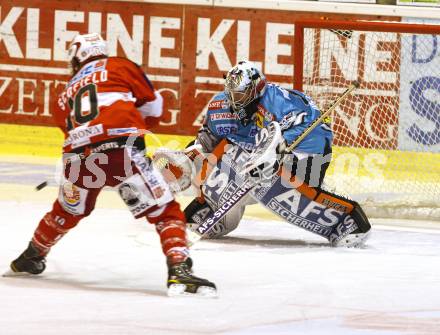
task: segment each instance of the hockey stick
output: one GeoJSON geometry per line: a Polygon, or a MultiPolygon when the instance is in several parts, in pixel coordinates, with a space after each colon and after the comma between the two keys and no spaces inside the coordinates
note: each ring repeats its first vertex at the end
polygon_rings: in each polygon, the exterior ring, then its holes
{"type": "MultiPolygon", "coordinates": [[[[190,246],[199,240],[208,232],[242,199],[257,185],[248,180],[247,179],[242,186],[219,208],[208,218],[193,231],[189,230],[187,232],[187,238],[190,246]]],[[[340,103],[357,88],[359,87],[359,83],[357,81],[352,84],[335,100],[331,104],[318,118],[311,123],[309,127],[304,130],[284,151],[284,153],[291,153],[300,143],[307,136],[327,117],[331,114],[340,103]]]]}

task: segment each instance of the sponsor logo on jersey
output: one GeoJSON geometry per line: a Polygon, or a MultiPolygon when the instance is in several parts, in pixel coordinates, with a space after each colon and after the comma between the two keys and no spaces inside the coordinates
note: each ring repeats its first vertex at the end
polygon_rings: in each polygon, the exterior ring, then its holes
{"type": "Polygon", "coordinates": [[[250,137],[255,137],[258,132],[259,131],[257,127],[253,127],[250,129],[249,136],[250,137]]]}
{"type": "Polygon", "coordinates": [[[81,196],[79,189],[73,184],[71,182],[67,182],[63,184],[62,189],[62,193],[65,206],[66,205],[70,207],[76,207],[80,204],[81,196]]]}
{"type": "Polygon", "coordinates": [[[263,115],[262,115],[259,113],[257,113],[255,117],[255,122],[257,126],[257,127],[262,128],[264,127],[264,119],[263,115]]]}
{"type": "Polygon", "coordinates": [[[211,101],[208,105],[208,109],[210,110],[223,109],[225,105],[226,100],[214,100],[216,101],[211,101]]]}
{"type": "Polygon", "coordinates": [[[134,206],[139,203],[139,199],[140,193],[138,189],[137,189],[135,185],[128,183],[124,183],[119,187],[118,191],[121,197],[128,207],[134,206]]]}
{"type": "Polygon", "coordinates": [[[291,111],[283,117],[279,123],[282,130],[285,130],[293,126],[296,126],[301,124],[304,122],[304,118],[307,116],[307,112],[303,112],[296,114],[294,113],[296,112],[291,111]]]}
{"type": "Polygon", "coordinates": [[[218,134],[221,135],[226,135],[233,134],[237,133],[238,129],[238,127],[234,124],[218,124],[220,125],[215,125],[215,128],[218,134]]]}
{"type": "Polygon", "coordinates": [[[268,111],[260,104],[257,105],[256,120],[256,124],[259,128],[263,128],[264,126],[265,121],[268,122],[270,122],[274,120],[275,118],[273,114],[268,111]]]}
{"type": "Polygon", "coordinates": [[[94,67],[96,71],[100,71],[105,70],[107,62],[107,60],[105,59],[101,60],[98,60],[94,65],[94,67]]]}
{"type": "Polygon", "coordinates": [[[228,109],[229,107],[229,102],[226,100],[214,100],[216,101],[212,101],[208,104],[208,108],[209,110],[224,109],[228,109]]]}
{"type": "Polygon", "coordinates": [[[120,148],[121,146],[116,142],[108,142],[100,145],[91,149],[91,153],[99,153],[107,150],[120,148]]]}
{"type": "Polygon", "coordinates": [[[159,199],[165,194],[165,190],[160,186],[156,186],[158,187],[153,188],[151,191],[152,194],[155,199],[159,199]]]}
{"type": "Polygon", "coordinates": [[[65,147],[72,144],[72,148],[74,148],[91,143],[90,138],[94,136],[100,135],[104,133],[102,124],[97,125],[88,127],[85,126],[81,126],[69,131],[69,137],[65,141],[63,146],[65,147]]]}
{"type": "Polygon", "coordinates": [[[152,188],[153,188],[160,185],[161,184],[158,178],[152,173],[149,173],[145,175],[144,176],[148,185],[152,188]]]}
{"type": "Polygon", "coordinates": [[[130,127],[132,128],[111,128],[107,130],[107,135],[111,136],[115,136],[124,134],[128,134],[137,133],[138,129],[134,127],[130,127]]]}
{"type": "Polygon", "coordinates": [[[237,114],[228,112],[224,112],[226,113],[214,113],[210,115],[210,119],[213,121],[224,120],[238,120],[239,118],[237,114]]]}
{"type": "Polygon", "coordinates": [[[132,214],[136,216],[136,215],[140,214],[151,207],[152,205],[148,204],[150,203],[142,203],[132,209],[131,210],[132,214]]]}

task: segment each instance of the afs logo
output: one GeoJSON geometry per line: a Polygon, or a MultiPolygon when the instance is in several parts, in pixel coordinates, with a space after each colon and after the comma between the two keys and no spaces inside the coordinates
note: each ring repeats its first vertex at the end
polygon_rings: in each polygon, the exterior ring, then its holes
{"type": "Polygon", "coordinates": [[[80,204],[81,196],[79,189],[73,184],[69,182],[68,182],[63,185],[62,191],[63,197],[65,204],[69,206],[70,207],[75,207],[79,205],[80,204]]]}

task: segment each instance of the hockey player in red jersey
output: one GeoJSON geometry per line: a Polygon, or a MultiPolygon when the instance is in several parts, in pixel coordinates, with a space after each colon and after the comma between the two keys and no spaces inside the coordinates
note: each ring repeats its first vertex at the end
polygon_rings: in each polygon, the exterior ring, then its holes
{"type": "Polygon", "coordinates": [[[149,158],[145,156],[145,145],[142,130],[157,125],[161,117],[163,100],[160,95],[153,87],[139,66],[125,58],[108,57],[106,43],[99,34],[86,34],[75,37],[69,48],[69,57],[73,75],[57,100],[54,116],[57,124],[65,134],[63,149],[64,177],[60,186],[58,199],[54,202],[52,210],[42,218],[26,250],[15,260],[11,263],[11,274],[23,273],[40,274],[46,269],[45,260],[50,250],[58,241],[62,237],[93,211],[97,197],[104,186],[115,187],[135,218],[145,217],[149,222],[155,225],[168,264],[168,295],[183,294],[199,294],[214,295],[216,291],[215,285],[208,280],[196,277],[192,273],[192,261],[189,256],[185,231],[185,218],[180,208],[163,177],[153,166],[149,158]]]}

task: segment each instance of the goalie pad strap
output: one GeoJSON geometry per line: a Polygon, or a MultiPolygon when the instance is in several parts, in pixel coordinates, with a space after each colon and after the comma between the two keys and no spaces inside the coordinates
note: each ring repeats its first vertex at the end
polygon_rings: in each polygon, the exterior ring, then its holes
{"type": "Polygon", "coordinates": [[[226,152],[228,143],[227,139],[223,139],[214,149],[203,162],[202,168],[196,177],[194,182],[197,187],[201,187],[206,179],[209,175],[214,167],[220,159],[222,155],[226,152]]]}
{"type": "Polygon", "coordinates": [[[333,208],[339,211],[347,213],[352,213],[353,209],[354,209],[355,203],[351,203],[349,200],[334,194],[332,194],[326,191],[322,190],[320,190],[320,192],[314,200],[315,201],[324,205],[328,207],[333,208]]]}
{"type": "MultiPolygon", "coordinates": [[[[289,181],[296,190],[311,200],[324,205],[329,208],[333,208],[341,212],[348,213],[352,212],[357,203],[349,200],[342,197],[323,190],[319,188],[314,188],[303,182],[294,176],[289,179],[289,181]]],[[[280,173],[284,180],[286,180],[285,176],[282,171],[280,173]]]]}

